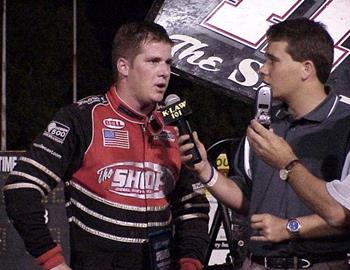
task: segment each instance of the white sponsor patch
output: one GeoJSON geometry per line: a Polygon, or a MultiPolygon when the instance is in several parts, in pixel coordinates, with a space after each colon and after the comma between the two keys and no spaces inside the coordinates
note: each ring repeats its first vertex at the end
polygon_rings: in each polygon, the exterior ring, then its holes
{"type": "Polygon", "coordinates": [[[43,135],[57,142],[62,144],[70,130],[71,129],[67,126],[59,122],[55,121],[51,121],[48,126],[46,130],[44,131],[43,135]]]}
{"type": "Polygon", "coordinates": [[[50,149],[46,147],[42,144],[33,143],[33,146],[37,148],[39,148],[58,158],[61,159],[62,157],[63,156],[50,149]]]}
{"type": "Polygon", "coordinates": [[[175,135],[173,134],[169,131],[163,130],[165,131],[163,131],[158,135],[154,135],[154,140],[160,140],[164,141],[175,142],[175,135]]]}
{"type": "Polygon", "coordinates": [[[125,127],[125,123],[121,120],[112,118],[107,118],[103,120],[103,123],[106,127],[114,129],[123,129],[125,127]]]}
{"type": "Polygon", "coordinates": [[[201,183],[200,182],[192,184],[192,189],[195,191],[200,190],[204,188],[204,185],[201,183]]]}
{"type": "Polygon", "coordinates": [[[105,100],[106,99],[102,96],[91,96],[84,98],[78,101],[77,104],[80,106],[86,104],[91,104],[100,102],[104,102],[105,100]]]}

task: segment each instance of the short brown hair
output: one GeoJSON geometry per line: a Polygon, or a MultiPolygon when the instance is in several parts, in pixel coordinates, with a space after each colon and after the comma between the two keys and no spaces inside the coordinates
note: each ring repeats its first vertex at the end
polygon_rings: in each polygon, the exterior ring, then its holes
{"type": "Polygon", "coordinates": [[[291,19],[271,26],[266,33],[268,41],[286,41],[288,44],[287,51],[291,56],[294,61],[303,62],[301,61],[311,60],[315,66],[318,79],[321,83],[325,84],[330,74],[332,67],[334,56],[334,43],[332,38],[325,28],[325,27],[322,23],[313,21],[309,19],[301,17],[302,18],[291,19]]]}
{"type": "Polygon", "coordinates": [[[161,25],[151,22],[144,21],[142,22],[135,22],[127,23],[121,26],[118,30],[114,37],[112,48],[112,63],[115,82],[118,78],[118,71],[116,65],[117,60],[122,57],[127,59],[132,62],[137,54],[139,54],[142,43],[143,44],[150,41],[155,41],[167,43],[173,46],[173,41],[169,37],[165,29],[161,25]]]}

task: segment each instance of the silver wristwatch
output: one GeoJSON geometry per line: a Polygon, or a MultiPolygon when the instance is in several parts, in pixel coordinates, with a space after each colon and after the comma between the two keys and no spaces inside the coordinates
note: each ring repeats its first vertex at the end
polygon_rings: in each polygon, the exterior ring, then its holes
{"type": "Polygon", "coordinates": [[[289,232],[292,237],[293,238],[297,238],[299,235],[300,230],[302,226],[301,225],[298,219],[294,218],[290,218],[287,223],[286,228],[288,232],[289,232]]]}

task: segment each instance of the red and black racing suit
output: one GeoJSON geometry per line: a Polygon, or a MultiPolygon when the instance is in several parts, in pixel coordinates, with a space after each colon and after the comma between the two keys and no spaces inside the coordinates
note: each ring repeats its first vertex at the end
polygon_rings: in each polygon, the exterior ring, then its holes
{"type": "Polygon", "coordinates": [[[7,180],[4,190],[7,212],[24,241],[28,251],[43,267],[48,269],[63,259],[59,247],[53,240],[44,219],[44,208],[41,201],[60,181],[64,181],[67,213],[70,227],[71,263],[73,269],[149,269],[149,234],[175,227],[175,233],[173,241],[176,260],[182,259],[198,266],[203,259],[208,240],[207,228],[209,206],[201,186],[195,183],[194,177],[179,177],[181,165],[174,127],[166,126],[160,134],[154,135],[149,130],[149,118],[136,112],[120,99],[114,86],[104,95],[88,97],[59,111],[42,134],[36,138],[25,156],[21,158],[7,180]]]}

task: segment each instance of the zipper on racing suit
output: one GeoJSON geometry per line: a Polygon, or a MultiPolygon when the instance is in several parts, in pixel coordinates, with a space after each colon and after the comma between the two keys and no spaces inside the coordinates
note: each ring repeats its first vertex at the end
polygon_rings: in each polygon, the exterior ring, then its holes
{"type": "MultiPolygon", "coordinates": [[[[146,135],[146,124],[142,123],[144,124],[141,124],[141,130],[143,141],[143,173],[144,177],[143,178],[145,182],[145,175],[146,171],[145,170],[146,152],[147,139],[148,139],[146,135]]],[[[148,240],[145,242],[149,242],[148,237],[149,239],[148,222],[148,217],[147,206],[148,208],[147,200],[147,196],[146,187],[145,183],[143,184],[144,188],[144,197],[146,209],[145,216],[145,223],[147,224],[146,233],[146,237],[144,237],[148,240]]]]}

